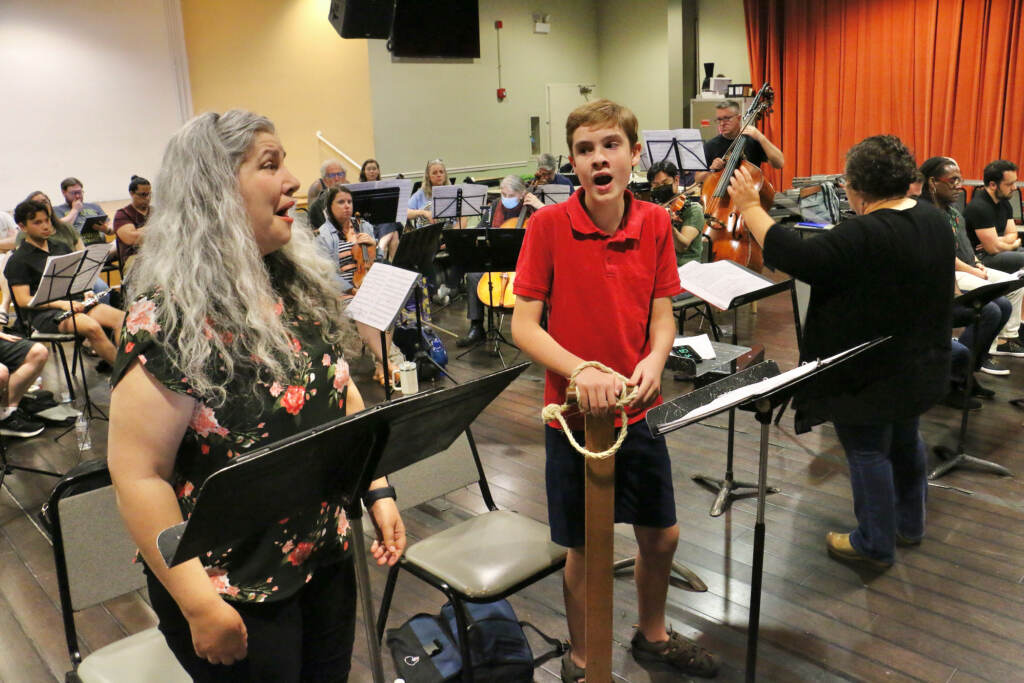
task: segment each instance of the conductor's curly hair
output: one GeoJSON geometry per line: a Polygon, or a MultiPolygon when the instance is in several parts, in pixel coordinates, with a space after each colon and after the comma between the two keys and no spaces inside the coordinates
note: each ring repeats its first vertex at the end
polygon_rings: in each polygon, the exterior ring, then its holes
{"type": "Polygon", "coordinates": [[[865,139],[853,146],[847,153],[845,174],[847,186],[872,199],[885,199],[904,196],[917,172],[914,156],[898,137],[891,135],[877,135],[865,139]]]}

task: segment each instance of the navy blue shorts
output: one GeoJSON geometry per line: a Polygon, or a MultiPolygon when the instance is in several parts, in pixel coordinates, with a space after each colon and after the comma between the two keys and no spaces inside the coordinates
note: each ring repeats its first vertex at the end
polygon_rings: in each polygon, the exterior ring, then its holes
{"type": "MultiPolygon", "coordinates": [[[[669,528],[677,522],[669,455],[664,437],[653,437],[644,419],[629,426],[626,438],[616,455],[615,482],[615,522],[655,528],[669,528]]],[[[571,445],[562,430],[546,426],[546,481],[549,523],[552,541],[565,547],[583,547],[585,539],[585,497],[584,458],[571,445]]],[[[577,443],[584,444],[583,431],[573,431],[577,443]]]]}

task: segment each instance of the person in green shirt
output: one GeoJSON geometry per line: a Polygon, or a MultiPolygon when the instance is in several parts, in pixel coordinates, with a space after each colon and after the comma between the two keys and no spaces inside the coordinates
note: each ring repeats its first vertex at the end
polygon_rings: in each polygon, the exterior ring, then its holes
{"type": "MultiPolygon", "coordinates": [[[[675,211],[667,208],[671,219],[674,246],[677,266],[681,266],[690,261],[700,261],[704,245],[701,236],[705,224],[703,208],[698,201],[686,200],[682,209],[675,211]]],[[[651,185],[651,193],[652,201],[663,204],[679,193],[679,171],[673,163],[668,161],[660,161],[652,165],[646,175],[651,185]]]]}

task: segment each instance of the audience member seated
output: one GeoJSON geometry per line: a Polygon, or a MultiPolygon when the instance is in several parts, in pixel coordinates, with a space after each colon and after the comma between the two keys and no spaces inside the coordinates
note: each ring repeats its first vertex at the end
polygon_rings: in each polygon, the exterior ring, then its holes
{"type": "Polygon", "coordinates": [[[953,407],[962,408],[966,402],[973,408],[973,397],[992,398],[996,392],[985,387],[975,378],[972,382],[972,391],[970,397],[966,393],[966,380],[969,364],[969,353],[976,353],[974,366],[969,371],[974,372],[981,369],[983,361],[988,358],[988,349],[1011,314],[1012,304],[1004,297],[1000,297],[988,303],[982,309],[978,323],[977,340],[975,342],[974,315],[973,309],[954,302],[952,312],[952,323],[954,328],[963,327],[963,331],[958,339],[952,340],[951,390],[943,402],[953,407]]]}
{"type": "Polygon", "coordinates": [[[1017,181],[1017,165],[1004,159],[988,163],[983,172],[984,186],[976,190],[964,211],[969,239],[986,267],[1012,273],[1024,268],[1024,255],[1009,201],[1017,181]]]}
{"type": "MultiPolygon", "coordinates": [[[[518,220],[525,206],[537,209],[544,207],[539,199],[527,190],[522,178],[516,175],[508,175],[503,178],[500,185],[501,197],[493,201],[488,213],[491,215],[491,227],[515,227],[515,224],[505,226],[504,223],[518,220]]],[[[467,316],[470,321],[470,328],[466,335],[455,340],[458,347],[468,346],[482,339],[485,333],[483,326],[484,304],[477,295],[477,288],[483,276],[480,272],[467,273],[467,316]]]]}
{"type": "Polygon", "coordinates": [[[121,208],[115,213],[113,225],[117,241],[118,257],[121,267],[122,273],[126,273],[130,262],[141,245],[143,237],[143,230],[149,215],[152,190],[149,180],[133,174],[128,187],[131,203],[121,208]]]}
{"type": "Polygon", "coordinates": [[[345,183],[347,178],[347,172],[339,160],[335,159],[328,159],[322,163],[320,170],[320,177],[310,187],[307,194],[309,224],[314,229],[319,228],[325,222],[325,196],[324,191],[331,188],[345,183]]]}
{"type": "MultiPolygon", "coordinates": [[[[383,254],[388,262],[392,261],[396,252],[400,239],[401,226],[398,222],[379,223],[374,226],[374,235],[378,241],[379,253],[383,254]]],[[[359,176],[360,182],[374,182],[382,179],[379,164],[376,159],[371,158],[364,161],[361,167],[359,176]]]]}
{"type": "Polygon", "coordinates": [[[56,301],[30,308],[29,303],[38,288],[48,257],[72,253],[64,244],[58,242],[50,243],[49,238],[53,231],[46,205],[40,202],[24,201],[15,208],[15,217],[20,229],[26,233],[25,241],[12,253],[3,271],[11,288],[14,299],[31,328],[44,333],[77,333],[86,338],[92,349],[108,364],[112,364],[116,349],[106,335],[106,330],[113,331],[116,340],[124,321],[124,313],[106,304],[79,299],[70,303],[66,301],[56,301]]]}
{"type": "Polygon", "coordinates": [[[36,412],[33,401],[25,398],[24,406],[20,407],[27,391],[44,370],[48,355],[46,347],[39,343],[35,343],[7,333],[0,333],[0,395],[3,399],[0,410],[0,435],[25,438],[37,435],[43,431],[45,425],[37,419],[33,418],[32,413],[36,412]]]}
{"type": "MultiPolygon", "coordinates": [[[[8,212],[0,211],[0,272],[4,266],[9,255],[16,246],[16,239],[19,232],[17,225],[12,216],[8,212]]],[[[2,288],[2,297],[0,297],[0,327],[6,327],[9,320],[9,313],[11,298],[6,280],[0,274],[0,288],[2,288]]]]}
{"type": "MultiPolygon", "coordinates": [[[[948,157],[936,156],[925,161],[919,169],[925,179],[920,200],[934,204],[946,216],[955,237],[955,255],[954,264],[956,285],[962,292],[970,291],[986,284],[1013,279],[1011,275],[997,269],[987,267],[979,260],[968,239],[964,216],[953,206],[961,191],[962,179],[960,169],[956,161],[948,157]]],[[[1007,297],[1012,305],[1012,311],[990,353],[997,355],[1024,357],[1024,348],[1019,341],[1021,322],[1021,306],[1024,299],[1024,289],[1018,289],[1007,297]]],[[[990,367],[993,361],[987,360],[990,367]]]]}
{"type": "MultiPolygon", "coordinates": [[[[317,241],[322,252],[337,264],[336,276],[342,291],[347,298],[353,297],[357,288],[352,277],[357,268],[354,250],[361,250],[362,245],[374,248],[373,227],[365,221],[354,222],[352,218],[352,195],[345,186],[334,186],[323,194],[329,209],[326,221],[321,225],[318,231],[317,241]]],[[[359,322],[355,322],[359,335],[365,344],[374,354],[376,367],[374,379],[383,385],[385,372],[379,331],[359,322]]],[[[389,335],[387,342],[389,349],[391,345],[389,335]]]]}
{"type": "MultiPolygon", "coordinates": [[[[52,204],[48,196],[43,191],[35,191],[28,195],[25,199],[45,203],[54,233],[50,237],[50,242],[60,242],[66,245],[73,252],[84,248],[80,235],[71,227],[70,223],[56,217],[52,204]]],[[[21,244],[25,238],[25,233],[19,230],[16,239],[16,246],[21,244]]]]}
{"type": "Polygon", "coordinates": [[[535,180],[538,186],[548,184],[558,184],[573,187],[572,180],[557,172],[557,162],[554,156],[549,153],[545,153],[538,156],[537,163],[537,170],[535,176],[535,180]]]}
{"type": "MultiPolygon", "coordinates": [[[[677,267],[691,261],[700,261],[703,250],[703,240],[701,236],[705,223],[703,208],[699,202],[681,197],[684,202],[681,209],[674,211],[669,207],[665,207],[671,220],[677,267]]],[[[665,204],[679,193],[679,171],[673,163],[668,161],[661,161],[652,165],[647,172],[647,178],[651,185],[651,200],[659,204],[665,204]]]]}
{"type": "Polygon", "coordinates": [[[56,217],[69,223],[81,237],[84,244],[88,245],[105,241],[105,235],[111,232],[105,212],[98,204],[84,202],[84,189],[81,181],[73,177],[68,177],[61,181],[60,187],[66,203],[53,207],[56,217]],[[83,229],[87,219],[96,216],[102,216],[105,220],[95,229],[83,229]]]}

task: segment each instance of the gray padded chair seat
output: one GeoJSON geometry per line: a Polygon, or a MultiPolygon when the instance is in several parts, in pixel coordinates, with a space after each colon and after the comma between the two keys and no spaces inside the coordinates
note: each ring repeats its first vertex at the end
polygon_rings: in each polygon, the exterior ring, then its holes
{"type": "Polygon", "coordinates": [[[128,680],[143,681],[150,683],[188,683],[192,680],[180,665],[168,647],[162,634],[154,627],[114,642],[88,655],[78,667],[77,673],[82,683],[123,683],[128,680]]]}
{"type": "Polygon", "coordinates": [[[479,600],[500,594],[544,570],[561,565],[567,550],[551,541],[549,527],[528,517],[507,510],[496,510],[473,517],[416,543],[407,550],[403,560],[443,579],[455,590],[474,600],[479,600]]]}

